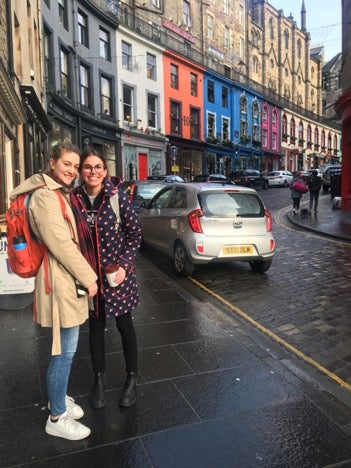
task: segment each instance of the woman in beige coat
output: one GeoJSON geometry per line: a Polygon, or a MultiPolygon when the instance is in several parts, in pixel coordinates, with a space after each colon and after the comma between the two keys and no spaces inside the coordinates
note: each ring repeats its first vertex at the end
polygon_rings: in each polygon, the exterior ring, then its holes
{"type": "Polygon", "coordinates": [[[43,327],[50,327],[52,331],[52,352],[47,373],[47,389],[49,401],[50,413],[45,429],[48,434],[72,440],[79,440],[89,436],[91,430],[76,420],[83,416],[84,412],[67,394],[67,387],[73,358],[78,344],[79,326],[88,319],[88,296],[92,297],[97,293],[96,274],[78,248],[76,224],[69,200],[71,185],[77,175],[80,161],[78,148],[69,144],[58,144],[54,147],[50,162],[50,173],[33,175],[11,193],[11,199],[22,193],[35,189],[30,199],[29,208],[29,218],[31,227],[38,239],[43,241],[48,249],[48,258],[50,291],[46,291],[44,265],[42,264],[35,280],[35,297],[34,320],[43,327]],[[59,199],[54,190],[59,190],[64,198],[68,220],[63,217],[59,199]],[[77,284],[86,289],[86,294],[78,297],[77,284]]]}

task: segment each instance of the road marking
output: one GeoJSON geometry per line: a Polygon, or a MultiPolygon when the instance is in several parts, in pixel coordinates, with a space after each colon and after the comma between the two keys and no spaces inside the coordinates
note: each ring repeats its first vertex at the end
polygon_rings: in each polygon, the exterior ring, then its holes
{"type": "Polygon", "coordinates": [[[306,362],[307,362],[336,382],[340,385],[351,391],[351,385],[344,381],[339,377],[330,371],[313,359],[305,354],[283,339],[262,325],[237,307],[233,305],[222,297],[192,277],[187,278],[200,288],[219,301],[228,307],[238,315],[243,318],[250,323],[256,328],[283,346],[288,349],[301,358],[306,362]]]}

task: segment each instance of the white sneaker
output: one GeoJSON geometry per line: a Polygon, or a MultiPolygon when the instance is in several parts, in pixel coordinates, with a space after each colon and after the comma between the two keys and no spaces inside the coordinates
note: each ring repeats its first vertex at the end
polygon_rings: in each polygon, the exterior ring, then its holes
{"type": "MultiPolygon", "coordinates": [[[[66,411],[69,417],[70,417],[75,420],[80,419],[84,416],[84,412],[82,408],[79,405],[75,404],[75,402],[73,398],[67,395],[66,396],[65,400],[66,406],[66,411]]],[[[50,411],[50,402],[48,402],[48,408],[50,411]]]]}
{"type": "Polygon", "coordinates": [[[65,404],[66,402],[66,410],[69,417],[76,420],[80,419],[84,416],[84,412],[82,408],[78,405],[77,405],[72,397],[66,395],[65,404]]]}
{"type": "Polygon", "coordinates": [[[85,438],[89,436],[91,432],[89,428],[68,416],[67,411],[62,414],[56,422],[51,422],[50,415],[46,423],[45,432],[50,435],[70,440],[80,440],[85,438]]]}

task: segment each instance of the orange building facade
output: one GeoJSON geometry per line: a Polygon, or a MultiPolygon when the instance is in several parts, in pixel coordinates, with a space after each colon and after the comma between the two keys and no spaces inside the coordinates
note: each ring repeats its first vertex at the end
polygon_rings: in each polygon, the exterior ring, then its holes
{"type": "Polygon", "coordinates": [[[204,132],[203,124],[204,120],[203,89],[203,68],[189,60],[166,49],[163,56],[164,88],[164,103],[165,133],[169,140],[166,165],[168,171],[177,174],[182,167],[182,175],[186,180],[191,180],[193,174],[197,174],[202,172],[205,151],[204,132]]]}

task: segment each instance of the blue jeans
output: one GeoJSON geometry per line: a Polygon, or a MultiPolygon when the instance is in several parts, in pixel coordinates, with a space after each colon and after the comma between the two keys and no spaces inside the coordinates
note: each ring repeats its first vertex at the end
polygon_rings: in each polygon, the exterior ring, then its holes
{"type": "Polygon", "coordinates": [[[60,328],[61,348],[61,354],[51,356],[46,378],[48,398],[50,403],[50,414],[53,416],[57,416],[63,414],[66,410],[65,398],[67,393],[68,382],[73,358],[77,348],[79,333],[79,326],[68,328],[60,328]]]}

